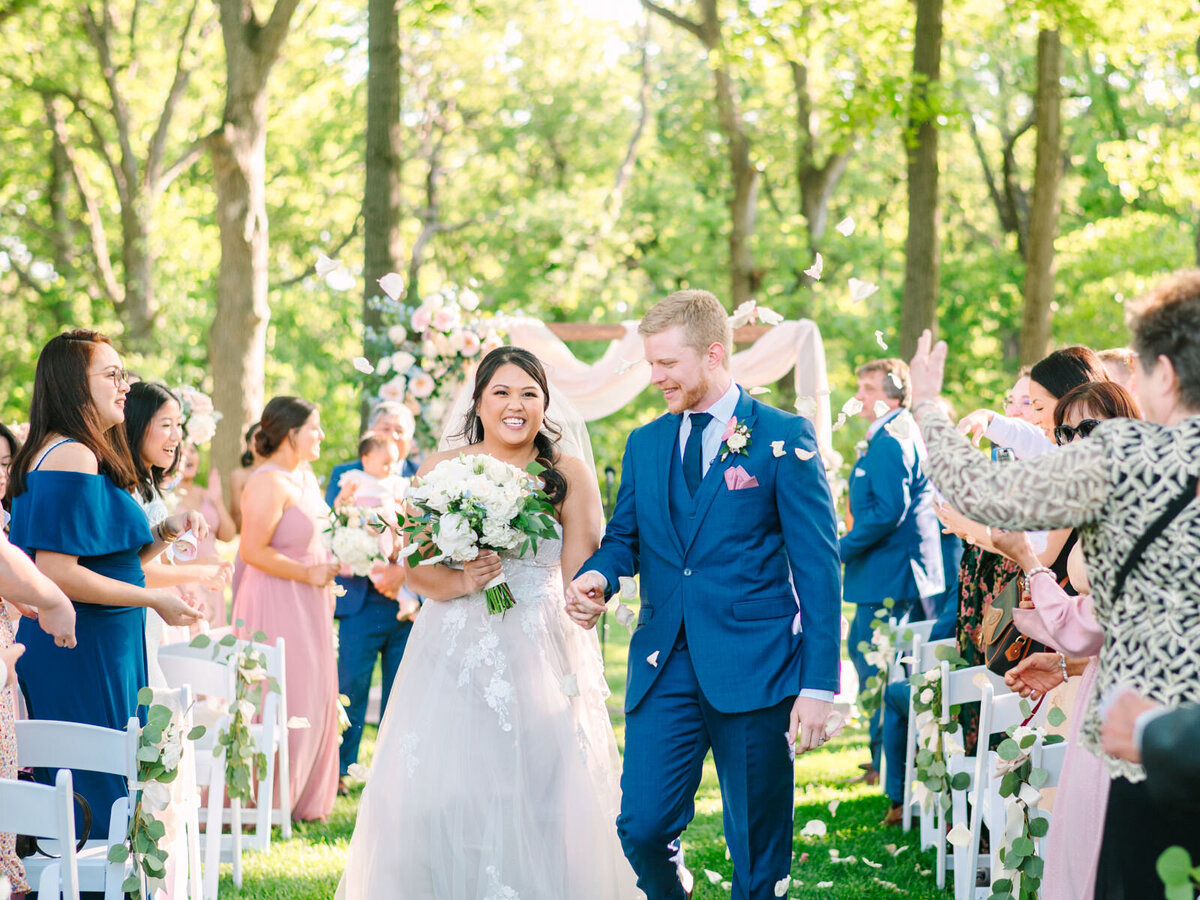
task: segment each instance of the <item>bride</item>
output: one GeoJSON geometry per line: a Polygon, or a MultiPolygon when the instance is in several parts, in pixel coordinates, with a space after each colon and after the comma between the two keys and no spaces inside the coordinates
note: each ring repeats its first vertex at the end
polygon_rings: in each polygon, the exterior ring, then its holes
{"type": "Polygon", "coordinates": [[[562,539],[539,542],[536,554],[517,559],[484,552],[460,569],[432,564],[407,569],[408,587],[427,598],[413,628],[383,720],[337,897],[341,900],[564,900],[613,900],[642,897],[618,841],[614,822],[619,810],[619,756],[604,700],[608,693],[596,633],[576,628],[563,610],[564,572],[571,576],[600,544],[603,516],[596,477],[583,460],[559,453],[559,430],[546,416],[550,392],[541,362],[526,350],[507,346],[488,353],[479,366],[461,438],[466,445],[428,457],[417,477],[457,454],[488,454],[522,469],[535,459],[544,466],[545,489],[556,509],[562,539]],[[517,605],[502,616],[488,614],[482,588],[503,569],[517,605]]]}

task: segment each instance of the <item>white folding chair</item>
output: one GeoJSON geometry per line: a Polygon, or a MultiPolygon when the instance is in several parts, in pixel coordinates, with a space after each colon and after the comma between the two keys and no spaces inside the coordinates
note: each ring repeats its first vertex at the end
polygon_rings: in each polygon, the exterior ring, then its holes
{"type": "MultiPolygon", "coordinates": [[[[140,724],[137,718],[130,718],[124,731],[77,723],[43,720],[24,720],[15,723],[18,766],[86,771],[117,775],[125,778],[129,789],[127,795],[114,801],[111,808],[109,831],[106,837],[90,838],[77,854],[78,884],[81,891],[102,892],[106,900],[122,900],[122,883],[134,871],[132,857],[118,863],[108,860],[109,847],[124,845],[135,798],[136,758],[140,735],[140,724]]],[[[39,877],[42,870],[56,861],[39,857],[30,857],[24,862],[31,881],[39,877]]]]}
{"type": "Polygon", "coordinates": [[[62,858],[46,860],[46,865],[32,867],[25,861],[30,884],[34,886],[41,900],[80,900],[78,864],[76,854],[73,781],[70,769],[60,769],[54,787],[0,778],[0,833],[31,835],[36,838],[53,840],[62,858]]]}
{"type": "MultiPolygon", "coordinates": [[[[206,733],[194,743],[195,778],[198,787],[208,787],[208,797],[205,809],[197,811],[197,819],[204,827],[201,897],[205,900],[214,900],[217,896],[221,861],[232,862],[234,886],[241,887],[242,879],[241,854],[242,848],[241,805],[239,800],[231,800],[227,819],[225,810],[227,761],[224,752],[219,752],[218,736],[228,725],[229,715],[206,717],[206,733]],[[223,834],[223,825],[228,820],[232,830],[227,839],[223,834]]],[[[159,665],[168,684],[172,686],[188,686],[193,696],[228,704],[234,702],[236,694],[234,669],[228,662],[212,658],[212,650],[192,648],[183,643],[159,647],[159,665]]],[[[204,717],[199,710],[192,718],[204,717]]]]}
{"type": "Polygon", "coordinates": [[[181,730],[185,737],[183,753],[178,764],[176,777],[172,784],[171,814],[179,825],[175,842],[168,849],[169,856],[170,896],[201,900],[203,890],[199,830],[199,790],[196,761],[197,753],[196,742],[186,740],[194,725],[191,686],[186,684],[176,689],[155,689],[154,703],[167,705],[178,710],[181,720],[181,730]]]}
{"type": "MultiPolygon", "coordinates": [[[[894,616],[889,622],[890,626],[899,632],[894,645],[893,659],[889,663],[884,685],[884,695],[881,699],[880,718],[882,731],[886,732],[886,721],[888,714],[886,699],[886,691],[889,684],[907,680],[909,669],[901,660],[913,654],[914,647],[918,642],[927,641],[936,620],[921,621],[898,624],[894,616]]],[[[887,761],[886,754],[881,754],[880,769],[880,785],[887,785],[887,761]]]]}
{"type": "MultiPolygon", "coordinates": [[[[915,775],[915,766],[917,731],[915,722],[916,718],[912,697],[910,694],[905,751],[905,767],[903,813],[902,823],[905,833],[911,829],[913,812],[918,807],[913,798],[913,787],[915,775]]],[[[930,642],[915,634],[913,640],[912,656],[916,659],[914,671],[923,673],[937,667],[939,662],[936,657],[937,647],[956,648],[956,641],[952,639],[930,642]]],[[[921,816],[921,848],[926,849],[934,844],[933,824],[930,816],[921,816]]]]}

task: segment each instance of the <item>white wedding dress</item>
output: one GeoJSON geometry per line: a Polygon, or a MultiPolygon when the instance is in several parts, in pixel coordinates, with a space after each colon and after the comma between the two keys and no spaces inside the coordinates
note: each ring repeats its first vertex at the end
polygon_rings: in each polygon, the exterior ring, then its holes
{"type": "Polygon", "coordinates": [[[502,615],[489,615],[482,592],[445,602],[426,601],[413,627],[380,730],[372,769],[362,797],[337,900],[618,900],[643,897],[619,845],[615,824],[619,808],[619,758],[605,703],[608,694],[596,632],[579,629],[564,613],[560,566],[561,540],[542,541],[534,558],[504,560],[503,568],[517,605],[502,615]]]}

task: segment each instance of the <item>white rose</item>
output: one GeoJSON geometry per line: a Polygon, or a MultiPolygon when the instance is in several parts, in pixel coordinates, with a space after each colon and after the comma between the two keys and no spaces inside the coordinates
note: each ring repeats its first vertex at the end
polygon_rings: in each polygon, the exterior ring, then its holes
{"type": "Polygon", "coordinates": [[[449,558],[463,563],[475,557],[476,539],[469,523],[464,517],[456,513],[448,513],[441,516],[436,542],[438,549],[449,558]]]}
{"type": "Polygon", "coordinates": [[[922,704],[928,705],[932,703],[934,698],[933,692],[931,688],[925,688],[920,695],[920,700],[922,704]]]}
{"type": "Polygon", "coordinates": [[[162,756],[162,764],[168,771],[176,769],[181,759],[183,747],[181,742],[172,742],[163,747],[162,756]]]}
{"type": "Polygon", "coordinates": [[[389,340],[394,344],[398,344],[402,343],[407,339],[408,333],[407,329],[401,325],[393,325],[388,329],[387,334],[389,340]]]}
{"type": "Polygon", "coordinates": [[[940,680],[941,674],[940,668],[937,668],[925,673],[926,681],[935,681],[940,680]]]}
{"type": "Polygon", "coordinates": [[[747,439],[742,433],[735,431],[728,439],[726,443],[729,449],[733,451],[744,449],[747,443],[747,439]]]}

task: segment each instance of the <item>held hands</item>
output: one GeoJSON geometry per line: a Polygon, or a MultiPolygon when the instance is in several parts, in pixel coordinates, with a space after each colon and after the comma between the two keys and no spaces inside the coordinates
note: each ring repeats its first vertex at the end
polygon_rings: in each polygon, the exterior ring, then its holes
{"type": "Polygon", "coordinates": [[[397,599],[401,587],[405,584],[406,572],[403,564],[395,563],[376,563],[369,575],[370,580],[380,593],[392,599],[397,599]]]}
{"type": "Polygon", "coordinates": [[[204,610],[195,606],[192,600],[172,591],[163,589],[150,590],[151,600],[148,606],[156,611],[168,626],[189,626],[198,622],[205,617],[204,610]]]}
{"type": "Polygon", "coordinates": [[[502,560],[495,551],[487,550],[481,550],[474,559],[464,563],[462,569],[465,585],[464,595],[483,590],[487,584],[502,573],[502,560]]]}
{"type": "Polygon", "coordinates": [[[575,622],[585,629],[593,628],[601,615],[605,610],[605,599],[606,581],[599,573],[590,571],[582,574],[569,584],[565,592],[566,612],[575,622]]]}
{"type": "Polygon", "coordinates": [[[1141,714],[1159,705],[1143,698],[1132,690],[1125,690],[1116,699],[1109,710],[1101,729],[1101,743],[1105,752],[1134,763],[1141,764],[1141,753],[1134,740],[1134,730],[1137,719],[1141,714]]]}
{"type": "Polygon", "coordinates": [[[910,363],[910,378],[912,405],[914,410],[923,402],[937,400],[941,392],[944,379],[944,371],[948,348],[944,341],[933,342],[932,332],[927,328],[919,338],[916,351],[910,363]]]}
{"type": "Polygon", "coordinates": [[[800,754],[819,747],[825,743],[831,735],[829,729],[834,708],[831,702],[811,697],[797,696],[790,714],[788,737],[789,745],[794,745],[796,753],[800,754]]]}

